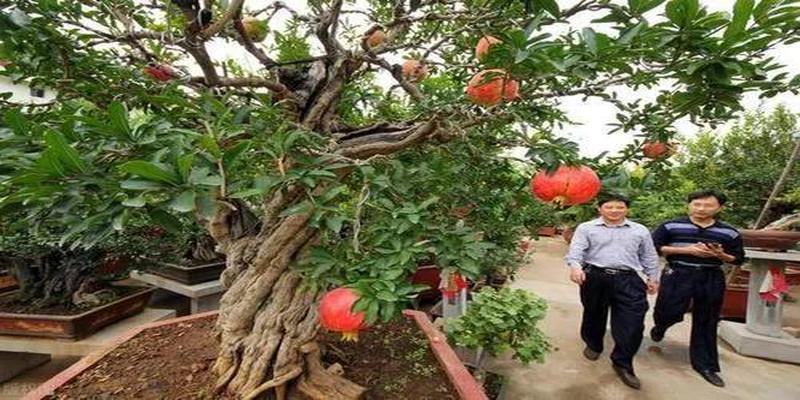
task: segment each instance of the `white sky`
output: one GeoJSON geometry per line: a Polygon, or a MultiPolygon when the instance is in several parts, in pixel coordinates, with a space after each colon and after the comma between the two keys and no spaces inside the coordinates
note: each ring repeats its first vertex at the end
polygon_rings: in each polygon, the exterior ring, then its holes
{"type": "MultiPolygon", "coordinates": [[[[573,96],[562,100],[563,108],[568,111],[570,118],[581,125],[566,126],[560,133],[580,144],[582,155],[594,156],[604,151],[615,152],[634,140],[631,132],[608,135],[609,128],[606,124],[615,122],[616,108],[596,98],[583,102],[583,96],[573,96]]],[[[782,94],[770,99],[759,100],[756,94],[749,93],[744,98],[743,105],[746,110],[770,110],[782,103],[793,112],[800,113],[800,97],[790,94],[782,94]]],[[[787,67],[781,71],[788,71],[790,77],[800,73],[800,59],[797,55],[800,50],[800,42],[790,46],[776,49],[770,52],[777,62],[787,67]]],[[[638,98],[653,99],[658,93],[652,90],[634,92],[625,88],[616,88],[620,98],[627,101],[632,101],[638,98]]],[[[705,5],[710,12],[719,11],[731,11],[735,0],[701,0],[701,4],[705,5]]],[[[692,136],[703,129],[686,120],[677,122],[676,127],[681,135],[692,136]]],[[[590,25],[590,21],[593,17],[580,15],[575,19],[578,29],[590,25]]],[[[579,1],[576,0],[558,0],[562,8],[567,8],[579,1]]],[[[648,17],[652,20],[650,15],[663,14],[663,6],[659,9],[648,12],[648,17]]],[[[600,30],[596,24],[593,29],[600,30]]],[[[718,127],[719,131],[726,127],[718,127]]]]}

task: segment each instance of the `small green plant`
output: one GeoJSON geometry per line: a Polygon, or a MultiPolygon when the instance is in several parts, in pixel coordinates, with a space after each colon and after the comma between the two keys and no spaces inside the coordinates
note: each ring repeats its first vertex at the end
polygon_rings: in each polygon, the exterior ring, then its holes
{"type": "MultiPolygon", "coordinates": [[[[536,325],[545,317],[547,306],[545,301],[524,290],[505,288],[498,290],[486,288],[476,294],[464,315],[447,323],[448,337],[458,345],[471,349],[482,349],[495,357],[507,351],[513,351],[513,357],[526,364],[532,361],[543,362],[545,355],[552,349],[548,339],[536,325]]],[[[478,364],[479,369],[481,364],[479,359],[478,364]]]]}

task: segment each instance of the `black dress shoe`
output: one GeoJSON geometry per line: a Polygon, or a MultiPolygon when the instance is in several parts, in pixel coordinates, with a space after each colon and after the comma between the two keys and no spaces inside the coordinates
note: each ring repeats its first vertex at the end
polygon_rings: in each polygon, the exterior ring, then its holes
{"type": "Polygon", "coordinates": [[[725,384],[721,377],[715,372],[710,370],[697,371],[704,379],[713,385],[719,387],[724,387],[725,384]]]}
{"type": "Polygon", "coordinates": [[[650,335],[651,339],[655,342],[659,342],[663,339],[665,335],[665,331],[661,329],[656,326],[653,326],[650,331],[650,335]]]}
{"type": "Polygon", "coordinates": [[[617,374],[626,385],[632,388],[637,390],[641,389],[641,385],[640,381],[633,372],[626,369],[617,365],[613,365],[613,368],[617,374]]]}
{"type": "Polygon", "coordinates": [[[592,361],[596,361],[599,357],[601,353],[592,350],[588,347],[585,347],[583,351],[583,355],[588,359],[592,361]]]}

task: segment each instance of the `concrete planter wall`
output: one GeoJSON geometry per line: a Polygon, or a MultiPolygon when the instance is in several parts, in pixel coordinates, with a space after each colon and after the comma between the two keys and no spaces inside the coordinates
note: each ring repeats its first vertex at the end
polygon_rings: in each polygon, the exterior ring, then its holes
{"type": "MultiPolygon", "coordinates": [[[[443,334],[434,327],[423,312],[407,310],[403,312],[406,317],[415,321],[428,339],[431,349],[462,400],[488,400],[483,388],[479,385],[465,367],[447,342],[443,334]]],[[[144,330],[206,317],[217,314],[217,310],[205,313],[199,314],[152,323],[136,328],[113,341],[106,349],[85,357],[26,395],[22,400],[40,400],[52,394],[59,388],[93,366],[103,358],[123,343],[133,338],[144,330]]]]}

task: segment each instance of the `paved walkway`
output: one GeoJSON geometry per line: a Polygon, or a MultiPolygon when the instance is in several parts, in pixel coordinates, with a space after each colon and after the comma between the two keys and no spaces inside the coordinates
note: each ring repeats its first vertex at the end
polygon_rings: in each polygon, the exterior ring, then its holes
{"type": "MultiPolygon", "coordinates": [[[[512,286],[528,290],[548,300],[550,308],[542,327],[557,349],[547,357],[546,363],[524,366],[511,359],[495,360],[491,368],[509,377],[505,400],[549,399],[565,399],[569,400],[598,399],[618,400],[625,399],[692,399],[791,400],[800,399],[800,366],[745,357],[733,352],[724,342],[720,342],[721,375],[727,384],[727,388],[717,388],[707,383],[691,369],[689,364],[688,343],[690,318],[672,328],[662,342],[654,343],[646,336],[635,360],[635,367],[643,386],[641,392],[631,389],[621,383],[612,369],[608,356],[613,344],[609,333],[606,337],[606,350],[597,362],[587,361],[581,354],[583,344],[579,336],[581,310],[577,287],[569,281],[562,259],[567,247],[561,239],[543,238],[535,243],[535,253],[531,264],[523,268],[512,286]]],[[[785,306],[787,317],[784,325],[800,326],[800,303],[785,306]]],[[[646,318],[646,333],[652,325],[652,317],[649,312],[646,318]]],[[[651,312],[655,299],[650,297],[651,312]]],[[[799,293],[796,287],[793,293],[796,297],[799,293]]]]}

